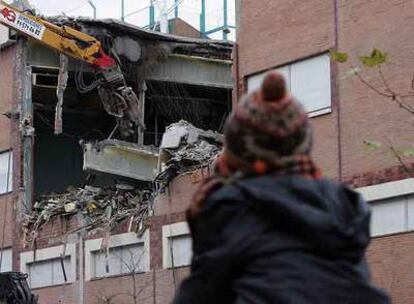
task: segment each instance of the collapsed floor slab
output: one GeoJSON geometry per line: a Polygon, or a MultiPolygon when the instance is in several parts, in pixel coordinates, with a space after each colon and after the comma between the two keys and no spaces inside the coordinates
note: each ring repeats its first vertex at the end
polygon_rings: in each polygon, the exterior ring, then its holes
{"type": "Polygon", "coordinates": [[[151,182],[154,180],[158,173],[160,166],[159,154],[155,148],[140,146],[136,144],[117,140],[106,140],[95,143],[84,143],[84,164],[83,166],[84,170],[89,170],[126,177],[142,181],[151,182]]]}

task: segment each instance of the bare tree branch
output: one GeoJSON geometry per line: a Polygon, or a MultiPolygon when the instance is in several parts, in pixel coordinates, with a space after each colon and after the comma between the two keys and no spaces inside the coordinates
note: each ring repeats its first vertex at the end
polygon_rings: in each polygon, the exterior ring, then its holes
{"type": "Polygon", "coordinates": [[[414,114],[414,108],[409,105],[406,104],[402,102],[399,98],[401,98],[400,96],[396,95],[397,96],[393,96],[392,99],[401,109],[403,109],[412,114],[414,114]]]}
{"type": "MultiPolygon", "coordinates": [[[[352,67],[353,70],[355,74],[362,83],[370,89],[381,96],[388,98],[389,98],[393,101],[402,109],[412,114],[414,114],[414,107],[411,106],[404,103],[399,99],[403,96],[401,96],[394,92],[390,87],[383,74],[381,69],[379,67],[379,73],[386,88],[386,92],[382,91],[374,86],[370,83],[360,74],[356,68],[352,67]]],[[[405,99],[405,97],[414,97],[414,95],[403,95],[405,99]]]]}
{"type": "Polygon", "coordinates": [[[362,83],[375,92],[380,95],[388,98],[392,98],[393,96],[392,94],[388,93],[388,94],[375,87],[362,77],[362,76],[358,71],[356,68],[352,67],[353,70],[355,74],[359,79],[362,83]]]}
{"type": "Polygon", "coordinates": [[[390,88],[390,87],[386,79],[383,74],[381,65],[378,66],[378,71],[381,78],[385,87],[386,91],[387,91],[394,96],[397,94],[390,88]]]}
{"type": "Polygon", "coordinates": [[[409,177],[414,178],[414,176],[413,172],[411,172],[410,168],[406,165],[401,156],[395,148],[394,146],[390,145],[389,148],[390,150],[397,159],[404,170],[409,177]]]}

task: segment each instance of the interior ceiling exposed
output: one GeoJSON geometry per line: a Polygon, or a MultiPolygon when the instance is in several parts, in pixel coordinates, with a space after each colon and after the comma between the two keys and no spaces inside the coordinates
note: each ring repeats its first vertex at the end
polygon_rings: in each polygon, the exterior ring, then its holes
{"type": "MultiPolygon", "coordinates": [[[[52,20],[58,23],[73,26],[98,38],[106,50],[114,49],[128,83],[139,96],[146,87],[145,96],[144,116],[146,127],[143,138],[143,144],[147,146],[158,146],[166,127],[182,120],[186,120],[197,128],[222,132],[225,120],[230,111],[231,103],[231,77],[230,64],[232,47],[232,43],[177,37],[143,30],[114,20],[94,21],[88,19],[76,20],[64,17],[52,20]]],[[[119,132],[115,131],[116,119],[106,112],[96,90],[86,93],[80,92],[76,81],[78,73],[83,73],[83,81],[91,84],[94,80],[94,73],[90,67],[71,60],[69,64],[69,77],[63,103],[63,134],[54,135],[55,112],[57,100],[56,92],[59,72],[59,56],[41,45],[29,42],[28,62],[32,65],[33,79],[32,99],[34,107],[34,124],[36,136],[34,146],[34,177],[36,196],[48,193],[62,193],[70,186],[81,187],[87,184],[102,186],[113,185],[120,181],[136,184],[138,180],[130,180],[113,175],[104,175],[97,176],[84,171],[84,147],[79,142],[98,144],[108,139],[121,139],[119,132]]],[[[138,132],[130,137],[121,140],[138,145],[143,134],[138,132]]]]}
{"type": "Polygon", "coordinates": [[[145,134],[145,144],[158,146],[166,127],[181,120],[186,120],[198,128],[206,130],[222,131],[225,120],[231,109],[231,90],[225,89],[183,84],[171,82],[148,81],[147,86],[145,112],[145,121],[147,128],[145,134]]]}

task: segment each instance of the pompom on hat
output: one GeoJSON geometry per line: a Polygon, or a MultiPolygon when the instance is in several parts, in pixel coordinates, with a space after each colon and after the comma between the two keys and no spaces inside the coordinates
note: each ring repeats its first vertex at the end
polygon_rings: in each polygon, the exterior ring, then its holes
{"type": "Polygon", "coordinates": [[[285,79],[280,73],[272,72],[266,76],[260,89],[244,97],[231,114],[226,124],[225,131],[225,150],[241,162],[249,164],[260,162],[278,166],[293,158],[310,156],[312,145],[312,129],[307,115],[300,103],[288,93],[285,79]]]}

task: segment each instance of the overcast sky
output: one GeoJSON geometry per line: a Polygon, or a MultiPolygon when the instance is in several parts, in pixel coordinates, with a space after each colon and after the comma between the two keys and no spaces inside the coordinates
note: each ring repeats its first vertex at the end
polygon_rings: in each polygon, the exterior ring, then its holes
{"type": "MultiPolygon", "coordinates": [[[[30,0],[28,1],[43,14],[48,15],[56,15],[64,13],[70,16],[93,16],[93,11],[86,0],[30,0]]],[[[149,8],[150,0],[125,0],[125,7],[126,21],[135,25],[142,26],[148,25],[149,21],[149,8]]],[[[195,27],[199,29],[199,21],[201,10],[201,0],[184,0],[179,7],[179,17],[187,21],[195,27]]],[[[207,30],[223,25],[223,0],[206,0],[207,30]]],[[[93,0],[97,8],[97,18],[121,18],[121,0],[93,0]]],[[[234,26],[235,14],[235,0],[228,0],[229,24],[234,26]]],[[[217,33],[210,38],[222,39],[222,33],[217,33]]],[[[169,7],[173,5],[174,0],[168,0],[169,7]]],[[[171,11],[170,18],[174,17],[174,12],[171,11]]],[[[156,17],[158,21],[158,13],[156,10],[156,17]]]]}

